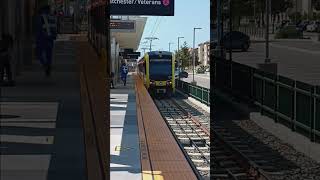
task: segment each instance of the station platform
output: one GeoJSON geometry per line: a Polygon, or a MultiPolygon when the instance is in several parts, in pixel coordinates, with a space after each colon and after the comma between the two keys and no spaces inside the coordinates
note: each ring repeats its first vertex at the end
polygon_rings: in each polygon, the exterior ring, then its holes
{"type": "Polygon", "coordinates": [[[39,62],[34,61],[32,65],[24,68],[21,75],[17,78],[15,87],[1,87],[0,152],[0,180],[28,179],[33,180],[54,180],[75,179],[79,180],[92,179],[108,179],[109,174],[111,180],[196,180],[197,178],[153,101],[139,78],[133,74],[129,74],[127,86],[120,84],[116,85],[116,89],[110,89],[110,112],[106,110],[107,104],[105,95],[109,94],[106,84],[102,63],[85,37],[65,37],[56,42],[54,56],[52,76],[47,78],[39,62]],[[106,122],[106,116],[110,116],[110,122],[106,122]],[[108,131],[108,123],[110,123],[110,135],[108,131]]]}
{"type": "Polygon", "coordinates": [[[111,180],[115,179],[120,180],[149,180],[153,179],[160,180],[195,180],[197,179],[174,138],[160,114],[140,79],[133,73],[128,76],[127,86],[120,84],[116,85],[115,89],[111,89],[111,136],[111,143],[110,147],[111,159],[111,180]]]}
{"type": "Polygon", "coordinates": [[[115,89],[111,89],[110,100],[110,115],[111,119],[110,128],[110,157],[111,155],[110,164],[110,174],[111,180],[141,180],[142,178],[141,168],[140,153],[138,130],[136,107],[136,103],[135,84],[131,74],[129,75],[127,81],[127,85],[123,87],[123,84],[116,84],[115,89]]]}
{"type": "Polygon", "coordinates": [[[0,110],[0,142],[0,180],[17,180],[22,179],[29,180],[60,180],[69,179],[86,180],[86,170],[84,146],[83,128],[81,120],[80,93],[79,77],[75,55],[75,46],[73,42],[60,40],[62,41],[56,42],[54,53],[52,76],[47,78],[41,65],[35,59],[31,66],[27,66],[22,70],[21,75],[16,78],[16,87],[1,87],[0,110]]]}

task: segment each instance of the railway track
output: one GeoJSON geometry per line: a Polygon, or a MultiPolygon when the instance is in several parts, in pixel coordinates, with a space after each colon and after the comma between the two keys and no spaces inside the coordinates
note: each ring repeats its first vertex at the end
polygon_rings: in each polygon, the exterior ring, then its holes
{"type": "MultiPolygon", "coordinates": [[[[255,162],[251,161],[247,155],[243,153],[245,151],[249,153],[251,149],[235,140],[234,143],[238,143],[237,145],[231,144],[229,140],[235,139],[232,135],[226,137],[223,132],[218,132],[220,131],[213,130],[214,143],[212,145],[212,149],[213,157],[212,157],[214,164],[213,168],[211,172],[213,178],[219,180],[225,179],[244,180],[270,180],[270,178],[255,162]]],[[[253,153],[250,158],[257,157],[253,153]]]]}
{"type": "Polygon", "coordinates": [[[155,99],[155,102],[159,110],[179,143],[191,165],[198,174],[198,179],[210,179],[210,177],[217,180],[231,179],[252,180],[250,179],[268,180],[270,179],[262,169],[254,162],[249,159],[254,158],[257,157],[253,154],[248,158],[244,152],[250,152],[250,148],[236,141],[234,137],[222,129],[212,131],[214,139],[211,149],[213,153],[212,157],[210,159],[210,122],[205,118],[196,118],[192,115],[196,113],[188,111],[188,106],[172,98],[173,99],[155,99]],[[213,163],[212,169],[210,171],[210,160],[211,159],[213,163]]]}
{"type": "Polygon", "coordinates": [[[198,178],[202,180],[210,180],[210,132],[205,128],[201,124],[201,123],[194,118],[188,113],[172,99],[154,99],[155,102],[159,110],[166,121],[176,139],[179,143],[180,147],[184,150],[184,154],[194,170],[198,178]]]}

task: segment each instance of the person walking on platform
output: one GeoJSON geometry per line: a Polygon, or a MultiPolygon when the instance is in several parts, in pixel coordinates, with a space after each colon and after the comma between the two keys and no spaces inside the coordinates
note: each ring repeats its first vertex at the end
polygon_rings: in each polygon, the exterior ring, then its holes
{"type": "Polygon", "coordinates": [[[46,76],[50,76],[51,72],[52,57],[52,53],[54,45],[54,40],[56,40],[57,32],[56,17],[51,14],[50,10],[50,6],[44,6],[40,11],[37,20],[37,26],[36,41],[37,57],[44,68],[46,76]]]}
{"type": "Polygon", "coordinates": [[[114,73],[112,71],[110,75],[111,79],[111,88],[114,89],[114,87],[115,89],[113,80],[114,78],[114,73]]]}
{"type": "Polygon", "coordinates": [[[121,66],[121,78],[124,84],[125,87],[126,85],[126,81],[128,72],[128,68],[126,64],[127,63],[123,63],[121,66]]]}
{"type": "Polygon", "coordinates": [[[14,86],[15,82],[13,81],[12,74],[11,63],[10,61],[11,57],[10,57],[13,46],[13,39],[11,35],[3,33],[1,36],[0,43],[0,85],[3,85],[14,86]],[[4,82],[4,76],[5,72],[7,76],[7,83],[4,82]]]}

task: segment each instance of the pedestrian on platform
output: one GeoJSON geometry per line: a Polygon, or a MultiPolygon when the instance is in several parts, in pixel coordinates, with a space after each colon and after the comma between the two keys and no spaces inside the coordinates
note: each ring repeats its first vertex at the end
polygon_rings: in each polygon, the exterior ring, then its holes
{"type": "Polygon", "coordinates": [[[121,78],[124,84],[125,87],[126,85],[126,81],[128,72],[128,68],[125,62],[121,65],[121,78]]]}
{"type": "Polygon", "coordinates": [[[14,82],[12,77],[13,77],[11,66],[11,52],[13,48],[13,39],[11,35],[10,34],[2,33],[1,37],[0,38],[0,85],[14,86],[15,82],[14,82]],[[7,83],[5,83],[4,79],[4,75],[6,74],[7,78],[7,83]]]}
{"type": "Polygon", "coordinates": [[[111,79],[110,82],[111,80],[111,88],[114,89],[114,87],[115,89],[113,80],[114,78],[114,73],[112,71],[110,75],[111,79]]]}
{"type": "Polygon", "coordinates": [[[46,6],[42,8],[41,9],[37,18],[36,37],[36,41],[37,57],[42,65],[45,71],[46,76],[50,76],[51,73],[52,55],[54,44],[54,40],[56,40],[57,32],[57,27],[56,20],[55,16],[51,14],[50,10],[50,6],[46,6]]]}

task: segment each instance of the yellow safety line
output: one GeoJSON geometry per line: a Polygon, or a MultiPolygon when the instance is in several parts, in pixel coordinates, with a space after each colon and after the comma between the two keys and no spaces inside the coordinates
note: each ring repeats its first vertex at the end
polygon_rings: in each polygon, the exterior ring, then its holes
{"type": "Polygon", "coordinates": [[[161,174],[163,173],[160,171],[144,171],[142,172],[143,176],[143,180],[164,180],[163,176],[161,174]]]}

